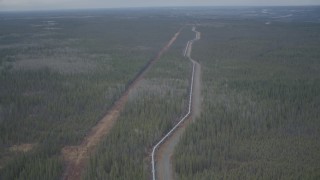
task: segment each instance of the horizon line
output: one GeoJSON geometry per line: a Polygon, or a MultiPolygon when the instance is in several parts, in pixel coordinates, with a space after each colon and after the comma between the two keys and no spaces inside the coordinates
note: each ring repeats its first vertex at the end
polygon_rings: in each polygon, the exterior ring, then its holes
{"type": "Polygon", "coordinates": [[[54,11],[67,11],[88,10],[111,10],[132,9],[146,9],[167,8],[246,8],[244,7],[252,8],[257,7],[255,8],[264,7],[315,7],[319,6],[320,8],[320,4],[309,4],[307,5],[203,5],[193,6],[189,5],[179,6],[180,5],[174,6],[169,6],[171,5],[165,6],[132,6],[124,7],[126,6],[112,7],[98,7],[80,8],[82,7],[76,8],[51,8],[53,9],[47,8],[26,9],[0,9],[0,12],[38,12],[49,11],[47,12],[54,11]]]}

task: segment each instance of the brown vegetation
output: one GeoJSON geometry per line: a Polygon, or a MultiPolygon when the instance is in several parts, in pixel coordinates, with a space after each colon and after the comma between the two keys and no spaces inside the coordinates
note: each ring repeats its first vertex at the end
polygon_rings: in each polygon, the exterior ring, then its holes
{"type": "Polygon", "coordinates": [[[116,101],[113,107],[109,110],[105,116],[96,126],[91,129],[91,131],[81,144],[78,146],[72,146],[63,148],[62,152],[63,156],[67,163],[67,168],[63,177],[63,179],[80,179],[86,163],[91,152],[93,152],[95,148],[99,143],[103,137],[107,135],[117,119],[121,111],[125,105],[127,101],[130,90],[134,88],[141,79],[144,74],[153,63],[160,58],[163,53],[169,49],[169,48],[174,42],[180,33],[179,30],[173,37],[160,51],[156,57],[149,62],[147,67],[138,75],[125,92],[120,98],[120,99],[116,101]]]}

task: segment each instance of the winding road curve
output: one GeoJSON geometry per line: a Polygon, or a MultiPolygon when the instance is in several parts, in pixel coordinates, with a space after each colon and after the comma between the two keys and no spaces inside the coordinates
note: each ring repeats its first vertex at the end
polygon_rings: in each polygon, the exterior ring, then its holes
{"type": "Polygon", "coordinates": [[[174,179],[174,171],[171,158],[174,152],[174,148],[178,143],[187,126],[190,121],[200,115],[201,97],[201,68],[200,64],[191,58],[192,45],[196,41],[200,39],[201,33],[197,31],[193,26],[192,31],[196,33],[195,39],[188,41],[187,45],[184,52],[184,56],[188,58],[192,62],[193,66],[192,76],[191,80],[190,89],[189,99],[188,110],[187,114],[164,136],[153,148],[151,156],[152,156],[151,164],[152,168],[152,174],[153,180],[159,179],[164,180],[170,180],[174,179]]]}

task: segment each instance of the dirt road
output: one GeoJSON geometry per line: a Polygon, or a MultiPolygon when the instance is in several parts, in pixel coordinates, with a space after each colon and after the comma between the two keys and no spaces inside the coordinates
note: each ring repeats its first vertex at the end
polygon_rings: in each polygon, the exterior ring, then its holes
{"type": "Polygon", "coordinates": [[[143,76],[150,67],[156,61],[162,56],[162,54],[166,52],[175,41],[179,35],[181,30],[179,30],[163,48],[159,52],[156,57],[149,61],[146,65],[141,71],[134,79],[122,96],[117,100],[111,108],[101,120],[93,127],[88,135],[84,139],[82,143],[78,146],[69,146],[62,149],[62,155],[67,164],[65,172],[62,179],[69,180],[77,180],[81,179],[81,175],[85,169],[90,153],[94,152],[95,149],[100,142],[109,132],[118,118],[127,101],[129,92],[133,89],[142,78],[143,76]]]}
{"type": "Polygon", "coordinates": [[[200,115],[201,111],[201,101],[202,103],[201,94],[201,68],[200,64],[191,58],[191,54],[193,42],[199,40],[201,35],[200,32],[196,31],[194,26],[193,30],[196,34],[196,38],[188,42],[184,55],[189,58],[189,59],[193,64],[194,68],[193,75],[193,81],[192,86],[193,90],[191,96],[192,99],[191,104],[191,112],[185,120],[177,129],[175,129],[173,133],[160,145],[156,154],[156,175],[157,179],[162,180],[170,180],[174,179],[174,169],[172,165],[172,156],[174,152],[174,149],[178,143],[188,124],[193,120],[200,115]]]}

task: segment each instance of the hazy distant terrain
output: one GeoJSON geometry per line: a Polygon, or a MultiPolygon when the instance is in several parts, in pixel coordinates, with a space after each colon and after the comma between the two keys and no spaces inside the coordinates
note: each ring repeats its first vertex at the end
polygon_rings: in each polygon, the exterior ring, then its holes
{"type": "Polygon", "coordinates": [[[158,53],[177,31],[181,32],[175,42],[149,70],[134,90],[129,93],[128,100],[115,125],[90,157],[82,177],[86,179],[150,179],[150,152],[153,145],[168,132],[186,110],[190,80],[191,64],[182,54],[188,41],[195,37],[191,29],[194,25],[201,34],[201,40],[193,44],[193,58],[202,65],[202,107],[200,117],[187,128],[172,158],[177,179],[318,179],[320,166],[320,144],[318,140],[320,129],[320,6],[303,7],[241,7],[149,8],[56,11],[20,12],[0,12],[0,179],[60,179],[66,167],[60,151],[65,147],[79,145],[92,129],[124,92],[132,81],[158,53]]]}

